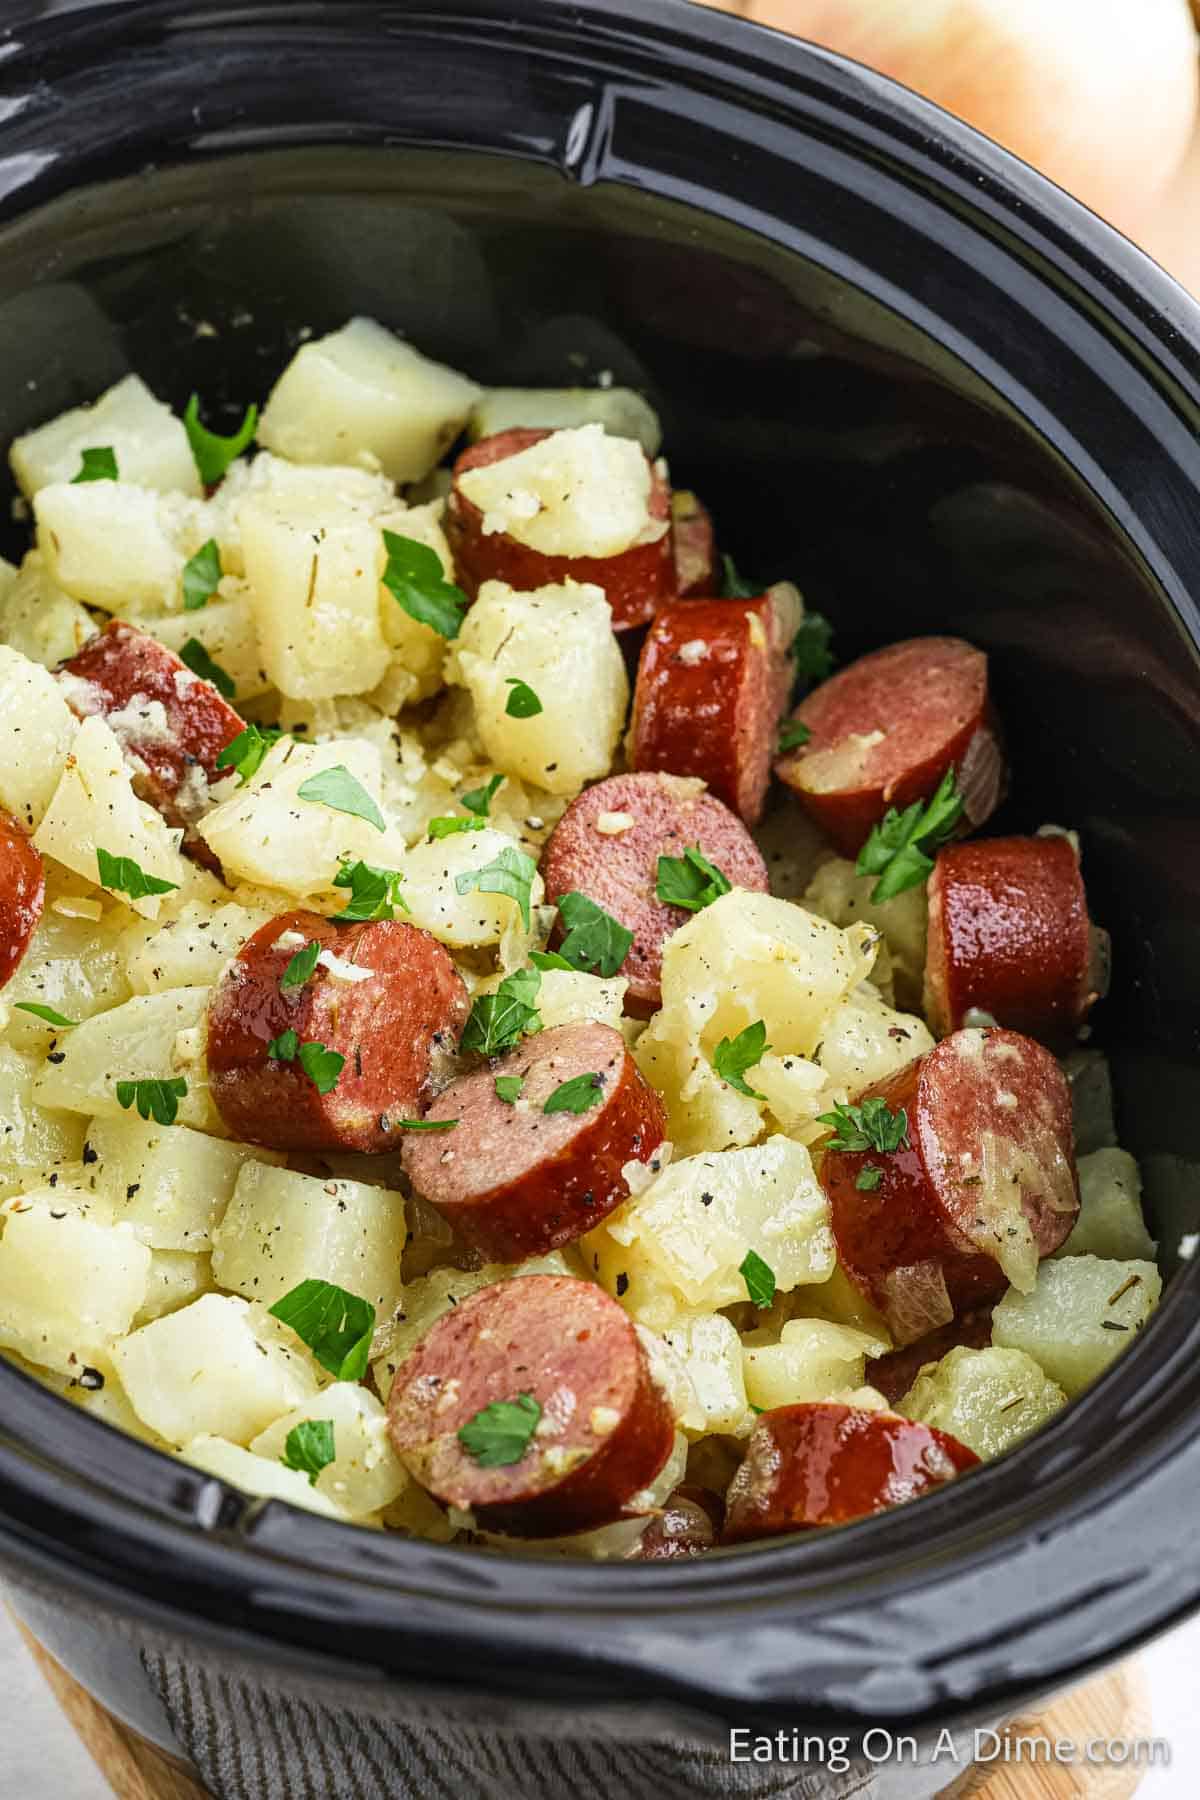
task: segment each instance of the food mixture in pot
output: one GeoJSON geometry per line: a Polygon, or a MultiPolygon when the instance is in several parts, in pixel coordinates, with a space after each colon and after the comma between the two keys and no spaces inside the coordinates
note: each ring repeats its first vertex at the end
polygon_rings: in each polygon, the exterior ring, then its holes
{"type": "Polygon", "coordinates": [[[788,581],[749,581],[718,548],[721,495],[674,491],[653,410],[625,389],[483,390],[366,319],[301,345],[266,402],[224,436],[195,396],[180,419],[134,377],[15,441],[10,457],[34,540],[20,568],[0,564],[0,1348],[70,1403],[238,1488],[379,1530],[572,1557],[663,1559],[861,1518],[921,1495],[1017,1445],[1099,1377],[1145,1325],[1161,1293],[1134,1160],[1116,1146],[1104,1057],[1085,1043],[1107,979],[1107,937],[1090,919],[1077,837],[1053,822],[1024,835],[985,835],[1006,791],[1004,735],[982,650],[954,636],[911,638],[843,663],[829,625],[788,581]]]}

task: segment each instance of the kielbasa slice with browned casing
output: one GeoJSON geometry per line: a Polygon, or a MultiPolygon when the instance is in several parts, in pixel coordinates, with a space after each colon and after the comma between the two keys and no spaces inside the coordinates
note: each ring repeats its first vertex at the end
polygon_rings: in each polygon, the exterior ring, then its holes
{"type": "Polygon", "coordinates": [[[766,893],[769,888],[768,870],[755,842],[736,815],[694,780],[654,772],[613,776],[587,789],[568,807],[544,846],[540,863],[547,903],[555,904],[567,893],[580,891],[634,933],[634,940],[618,973],[629,982],[624,1009],[636,1017],[649,1017],[661,1004],[661,967],[663,942],[692,915],[683,908],[666,904],[657,897],[658,857],[681,859],[688,848],[695,848],[735,886],[766,893]]]}
{"type": "Polygon", "coordinates": [[[716,553],[713,523],[709,511],[693,492],[677,490],[671,498],[674,539],[674,556],[678,597],[710,596],[717,592],[716,553]]]}
{"type": "MultiPolygon", "coordinates": [[[[65,698],[77,716],[104,715],[130,758],[134,789],[173,825],[188,830],[208,805],[208,784],[226,772],[217,769],[217,756],[245,727],[243,720],[211,683],[194,674],[178,656],[144,632],[115,619],[58,671],[65,698]]],[[[214,859],[205,845],[185,839],[185,847],[211,866],[214,859]]]]}
{"type": "Polygon", "coordinates": [[[630,1552],[630,1560],[647,1561],[679,1560],[704,1554],[718,1547],[724,1518],[724,1501],[711,1490],[685,1482],[674,1490],[664,1504],[661,1513],[650,1522],[634,1551],[630,1552]]]}
{"type": "Polygon", "coordinates": [[[279,1149],[396,1150],[401,1142],[400,1121],[419,1116],[427,1100],[433,1071],[453,1053],[470,1007],[466,989],[447,951],[427,932],[400,920],[340,925],[302,909],[279,916],[253,935],[225,970],[209,1001],[208,1066],[212,1096],[234,1138],[279,1149]],[[301,985],[280,986],[293,958],[315,942],[322,946],[322,958],[301,985]],[[335,1070],[316,1054],[324,1050],[343,1060],[335,1070]]]}
{"type": "Polygon", "coordinates": [[[45,891],[44,865],[40,854],[28,837],[7,813],[0,812],[0,989],[12,978],[24,956],[42,915],[45,891]]]}
{"type": "Polygon", "coordinates": [[[639,661],[629,742],[632,767],[702,778],[714,794],[752,825],[761,817],[776,746],[779,721],[788,701],[794,671],[789,652],[803,613],[797,589],[783,582],[764,595],[751,599],[681,600],[661,608],[650,627],[639,661]]]}
{"type": "Polygon", "coordinates": [[[630,1193],[622,1169],[629,1161],[649,1161],[666,1134],[666,1116],[661,1100],[641,1075],[620,1033],[606,1024],[587,1022],[554,1027],[526,1040],[519,1048],[448,1085],[427,1110],[426,1125],[455,1120],[453,1129],[409,1135],[403,1149],[403,1169],[419,1195],[436,1209],[464,1240],[492,1260],[514,1263],[570,1242],[594,1227],[630,1193]],[[497,1079],[520,1082],[519,1097],[507,1102],[497,1089],[497,1079]]]}
{"type": "Polygon", "coordinates": [[[978,826],[993,812],[1003,795],[1007,777],[997,724],[988,697],[987,659],[983,652],[957,637],[930,637],[899,642],[860,658],[810,692],[791,715],[811,733],[806,743],[779,758],[774,769],[844,856],[854,857],[889,808],[902,809],[931,797],[948,770],[954,768],[959,793],[963,794],[965,826],[978,826]]]}
{"type": "Polygon", "coordinates": [[[883,1101],[893,1118],[905,1113],[908,1141],[896,1151],[834,1149],[820,1139],[820,1179],[829,1198],[839,1260],[849,1277],[883,1314],[897,1345],[910,1344],[965,1311],[997,1298],[1009,1282],[1026,1292],[1033,1288],[1039,1259],[1058,1249],[1076,1222],[1079,1204],[1069,1087],[1055,1059],[1034,1040],[1004,1029],[962,1030],[856,1098],[859,1109],[871,1098],[883,1101]]]}
{"type": "Polygon", "coordinates": [[[522,452],[552,435],[548,429],[514,428],[483,439],[463,452],[455,462],[453,487],[447,503],[444,526],[460,585],[472,600],[485,580],[500,580],[521,593],[570,580],[601,586],[611,607],[613,630],[619,633],[643,626],[676,590],[669,484],[658,465],[652,464],[648,509],[651,521],[666,522],[668,528],[653,541],[637,542],[615,555],[604,557],[548,555],[503,532],[484,533],[484,514],[460,488],[461,477],[474,469],[485,467],[522,452]]]}
{"type": "Polygon", "coordinates": [[[396,1373],[388,1408],[391,1443],[414,1479],[444,1504],[473,1514],[477,1527],[517,1536],[556,1536],[598,1528],[621,1519],[629,1503],[660,1472],[673,1446],[676,1422],[667,1397],[654,1380],[636,1329],[619,1305],[594,1284],[574,1277],[523,1275],[479,1290],[438,1318],[396,1373]],[[485,1408],[523,1407],[527,1426],[537,1421],[522,1452],[519,1441],[504,1453],[517,1459],[497,1464],[475,1454],[460,1434],[485,1408]]]}
{"type": "Polygon", "coordinates": [[[916,1498],[979,1465],[975,1453],[948,1434],[887,1412],[862,1410],[833,1402],[783,1406],[761,1415],[749,1439],[745,1458],[729,1486],[723,1542],[731,1544],[817,1527],[846,1524],[916,1498]]]}
{"type": "Polygon", "coordinates": [[[1106,986],[1108,936],[1091,925],[1078,855],[1069,837],[1057,834],[969,841],[942,849],[928,883],[929,924],[925,976],[925,1010],[931,1029],[939,1036],[958,1029],[971,1009],[983,1010],[1002,1024],[1061,1050],[1071,1046],[1087,1013],[1106,986]]]}

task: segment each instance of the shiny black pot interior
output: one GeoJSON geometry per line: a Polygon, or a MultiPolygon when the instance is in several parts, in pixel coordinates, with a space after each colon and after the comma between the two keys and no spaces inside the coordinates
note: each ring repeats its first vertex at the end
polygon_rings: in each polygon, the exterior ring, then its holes
{"type": "MultiPolygon", "coordinates": [[[[706,497],[740,566],[765,578],[789,575],[834,622],[841,656],[911,632],[961,632],[989,650],[1015,771],[1002,828],[1056,820],[1081,830],[1092,909],[1116,939],[1115,984],[1097,1030],[1117,1069],[1120,1140],[1141,1157],[1166,1269],[1200,1219],[1200,960],[1194,940],[1200,879],[1200,625],[1190,595],[1199,565],[1197,309],[1132,249],[1004,153],[882,80],[813,50],[667,0],[625,19],[614,5],[271,6],[91,8],[12,34],[0,135],[0,437],[8,438],[134,368],[177,407],[195,390],[232,420],[264,392],[300,338],[365,311],[487,383],[588,383],[602,373],[645,390],[663,415],[673,477],[706,497]]],[[[0,1555],[12,1570],[216,1644],[517,1694],[586,1702],[645,1697],[730,1716],[934,1718],[1042,1688],[1165,1623],[1200,1595],[1200,1551],[1189,1525],[1200,1468],[1200,1270],[1178,1272],[1156,1323],[1111,1376],[1031,1445],[943,1495],[855,1528],[679,1567],[554,1566],[355,1533],[241,1497],[116,1435],[0,1367],[0,1555]]]]}

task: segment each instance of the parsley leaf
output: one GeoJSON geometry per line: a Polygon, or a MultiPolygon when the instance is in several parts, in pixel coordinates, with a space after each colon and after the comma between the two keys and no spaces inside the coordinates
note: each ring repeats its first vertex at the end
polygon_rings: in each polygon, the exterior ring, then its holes
{"type": "Polygon", "coordinates": [[[521,969],[503,978],[495,993],[479,996],[475,999],[462,1036],[460,1048],[487,1056],[493,1056],[516,1045],[524,1035],[532,1035],[542,1029],[542,1021],[535,1004],[541,979],[537,969],[521,969]]]}
{"type": "Polygon", "coordinates": [[[491,801],[506,778],[502,773],[495,773],[486,785],[466,792],[461,797],[462,804],[471,812],[481,818],[489,817],[491,801]]]}
{"type": "Polygon", "coordinates": [[[505,710],[507,716],[522,719],[531,717],[542,713],[544,709],[539,697],[531,687],[521,679],[507,676],[506,680],[510,688],[505,710]]]}
{"type": "Polygon", "coordinates": [[[693,912],[700,911],[731,890],[732,885],[724,874],[703,855],[698,846],[685,849],[682,859],[662,855],[658,857],[656,891],[658,899],[666,904],[679,906],[693,912]]]}
{"type": "Polygon", "coordinates": [[[383,584],[409,616],[449,639],[457,636],[468,601],[463,591],[446,579],[440,558],[432,548],[413,539],[385,530],[383,536],[388,560],[382,578],[383,584]]]}
{"type": "Polygon", "coordinates": [[[755,598],[763,592],[761,587],[748,582],[740,576],[732,557],[726,554],[722,556],[723,574],[721,585],[721,598],[755,598]]]}
{"type": "Polygon", "coordinates": [[[376,867],[363,861],[344,858],[333,882],[334,887],[351,889],[351,899],[342,911],[333,915],[335,922],[369,922],[391,920],[397,910],[411,912],[399,889],[403,878],[400,872],[376,867]]]}
{"type": "Polygon", "coordinates": [[[633,942],[634,934],[591,899],[576,890],[561,896],[557,907],[567,930],[560,947],[560,960],[573,970],[595,971],[605,978],[613,977],[624,963],[633,942]]]}
{"type": "Polygon", "coordinates": [[[510,1466],[520,1461],[528,1449],[542,1414],[540,1405],[529,1392],[522,1392],[514,1400],[494,1402],[483,1408],[459,1428],[457,1436],[464,1449],[481,1468],[510,1466]]]}
{"type": "Polygon", "coordinates": [[[298,1052],[298,1062],[321,1096],[331,1092],[337,1085],[345,1060],[344,1056],[315,1041],[301,1043],[298,1052]]]}
{"type": "Polygon", "coordinates": [[[504,894],[517,901],[526,930],[531,928],[530,902],[532,886],[537,873],[536,862],[514,846],[505,846],[491,863],[477,870],[462,873],[455,877],[456,892],[461,896],[473,891],[504,894]]]}
{"type": "Polygon", "coordinates": [[[909,1147],[907,1113],[903,1107],[893,1114],[881,1096],[871,1096],[858,1105],[837,1105],[832,1112],[818,1116],[818,1121],[832,1126],[835,1135],[828,1140],[826,1149],[854,1152],[874,1150],[885,1154],[909,1147]]]}
{"type": "Polygon", "coordinates": [[[867,1163],[861,1167],[855,1181],[855,1188],[860,1191],[872,1192],[878,1189],[882,1180],[884,1172],[882,1166],[872,1163],[867,1163]]]}
{"type": "Polygon", "coordinates": [[[194,460],[202,481],[208,487],[214,486],[222,480],[229,466],[253,442],[258,422],[258,407],[252,404],[247,409],[241,425],[234,434],[226,436],[208,431],[199,421],[199,395],[192,393],[184,414],[183,421],[194,460]]]}
{"type": "Polygon", "coordinates": [[[378,806],[362,785],[343,764],[319,771],[302,783],[297,791],[299,797],[308,801],[322,804],[335,811],[364,819],[382,834],[386,829],[384,818],[378,806]]]}
{"type": "Polygon", "coordinates": [[[534,966],[540,970],[555,969],[573,972],[578,972],[572,964],[564,956],[557,952],[541,951],[531,951],[530,959],[534,966]]]}
{"type": "Polygon", "coordinates": [[[797,674],[812,686],[829,677],[836,664],[830,648],[833,632],[830,622],[820,613],[806,611],[792,644],[790,653],[795,662],[797,674]]]}
{"type": "Polygon", "coordinates": [[[777,748],[780,753],[785,753],[808,743],[811,737],[811,731],[805,723],[798,719],[790,719],[783,724],[779,732],[777,748]]]}
{"type": "Polygon", "coordinates": [[[202,609],[217,590],[222,577],[222,571],[219,548],[215,539],[210,538],[184,566],[182,580],[183,603],[185,612],[202,609]]]}
{"type": "Polygon", "coordinates": [[[110,446],[84,448],[81,453],[81,466],[79,471],[72,479],[71,485],[101,480],[119,480],[119,475],[116,454],[110,446]]]}
{"type": "Polygon", "coordinates": [[[65,1029],[73,1028],[79,1022],[71,1020],[50,1007],[39,1003],[27,1002],[14,1002],[14,1009],[25,1012],[56,1028],[65,1029]]]}
{"type": "Polygon", "coordinates": [[[179,1099],[185,1097],[188,1091],[186,1082],[182,1077],[164,1080],[154,1079],[124,1080],[116,1082],[116,1097],[119,1105],[126,1110],[134,1106],[142,1119],[166,1126],[173,1124],[177,1116],[179,1099]]]}
{"type": "Polygon", "coordinates": [[[235,770],[243,786],[258,770],[272,745],[284,735],[280,730],[269,727],[259,727],[251,722],[219,752],[216,761],[216,768],[235,770]]]}
{"type": "Polygon", "coordinates": [[[744,1079],[745,1071],[757,1064],[770,1047],[766,1042],[766,1023],[760,1019],[744,1029],[734,1039],[724,1038],[717,1044],[713,1056],[713,1067],[722,1080],[739,1092],[751,1098],[762,1099],[766,1098],[749,1086],[744,1079]]]}
{"type": "Polygon", "coordinates": [[[760,1309],[769,1307],[774,1301],[776,1290],[776,1277],[774,1271],[754,1250],[750,1248],[739,1267],[739,1271],[745,1283],[749,1299],[760,1309]]]}
{"type": "Polygon", "coordinates": [[[316,1360],[339,1380],[359,1381],[366,1372],[375,1326],[376,1308],[370,1303],[327,1281],[309,1278],[299,1284],[268,1309],[270,1313],[292,1329],[311,1350],[316,1360]]]}
{"type": "Polygon", "coordinates": [[[313,976],[323,946],[319,940],[313,940],[291,958],[278,983],[282,992],[302,987],[313,976]]]}
{"type": "Polygon", "coordinates": [[[471,814],[443,815],[429,819],[427,827],[427,834],[431,840],[439,840],[452,835],[484,829],[486,823],[485,819],[471,814]]]}
{"type": "Polygon", "coordinates": [[[285,1467],[307,1475],[311,1486],[315,1487],[319,1474],[335,1460],[334,1423],[330,1420],[304,1420],[287,1434],[281,1461],[285,1467]]]}
{"type": "Polygon", "coordinates": [[[400,1119],[393,1122],[395,1128],[403,1130],[419,1132],[445,1132],[456,1128],[460,1121],[456,1119],[433,1120],[427,1119],[400,1119]]]}
{"type": "Polygon", "coordinates": [[[226,671],[216,663],[198,639],[191,637],[184,643],[179,652],[180,658],[189,669],[200,678],[210,682],[227,701],[231,701],[236,695],[236,684],[226,671]]]}
{"type": "Polygon", "coordinates": [[[542,1107],[544,1115],[565,1112],[580,1115],[590,1110],[600,1102],[604,1095],[603,1080],[599,1073],[589,1072],[574,1077],[560,1084],[547,1098],[542,1107]]]}
{"type": "Polygon", "coordinates": [[[299,1040],[297,1032],[293,1029],[288,1029],[269,1042],[266,1050],[269,1057],[281,1061],[290,1062],[295,1060],[299,1049],[299,1040]]]}
{"type": "Polygon", "coordinates": [[[524,1085],[525,1076],[496,1076],[494,1085],[497,1097],[507,1104],[514,1104],[520,1096],[524,1085]]]}
{"type": "Polygon", "coordinates": [[[933,869],[932,853],[951,838],[964,810],[964,801],[956,786],[955,770],[948,769],[928,805],[916,800],[901,814],[891,807],[882,821],[874,826],[856,861],[856,873],[880,877],[870,895],[871,904],[879,904],[924,881],[933,869]]]}
{"type": "Polygon", "coordinates": [[[131,900],[135,900],[174,891],[179,885],[145,873],[134,859],[121,856],[114,856],[99,846],[96,851],[100,886],[126,894],[131,900]]]}

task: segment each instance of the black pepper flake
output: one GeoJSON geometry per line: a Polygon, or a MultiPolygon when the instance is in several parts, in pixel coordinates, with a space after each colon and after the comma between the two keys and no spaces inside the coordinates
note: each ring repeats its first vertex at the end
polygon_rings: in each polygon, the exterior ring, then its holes
{"type": "Polygon", "coordinates": [[[140,1183],[135,1182],[127,1186],[126,1191],[126,1196],[127,1200],[131,1200],[140,1189],[140,1183]]]}
{"type": "Polygon", "coordinates": [[[47,1061],[53,1065],[59,1065],[66,1060],[64,1051],[51,1052],[47,1056],[47,1061]]]}
{"type": "Polygon", "coordinates": [[[586,1208],[592,1208],[595,1204],[595,1196],[593,1190],[587,1190],[581,1195],[580,1204],[586,1208]]]}
{"type": "Polygon", "coordinates": [[[105,1377],[100,1371],[94,1368],[85,1366],[78,1378],[78,1385],[88,1391],[101,1391],[105,1385],[105,1377]]]}
{"type": "Polygon", "coordinates": [[[57,1172],[50,1173],[48,1180],[48,1184],[51,1188],[55,1188],[58,1184],[59,1176],[57,1172]]]}
{"type": "Polygon", "coordinates": [[[712,1205],[715,1196],[710,1192],[705,1191],[700,1194],[701,1203],[706,1207],[712,1205]]]}
{"type": "Polygon", "coordinates": [[[622,1272],[617,1275],[616,1282],[616,1294],[618,1298],[622,1297],[627,1291],[629,1286],[629,1277],[627,1273],[622,1272]]]}
{"type": "Polygon", "coordinates": [[[83,1164],[88,1165],[95,1163],[99,1160],[98,1154],[91,1145],[90,1142],[85,1141],[82,1151],[82,1160],[83,1164]]]}
{"type": "Polygon", "coordinates": [[[354,1053],[355,1071],[357,1077],[361,1078],[363,1072],[362,1055],[361,1046],[356,1044],[354,1053]]]}
{"type": "Polygon", "coordinates": [[[1128,1326],[1115,1321],[1103,1320],[1101,1323],[1101,1328],[1111,1331],[1122,1332],[1128,1332],[1129,1328],[1128,1326]]]}

